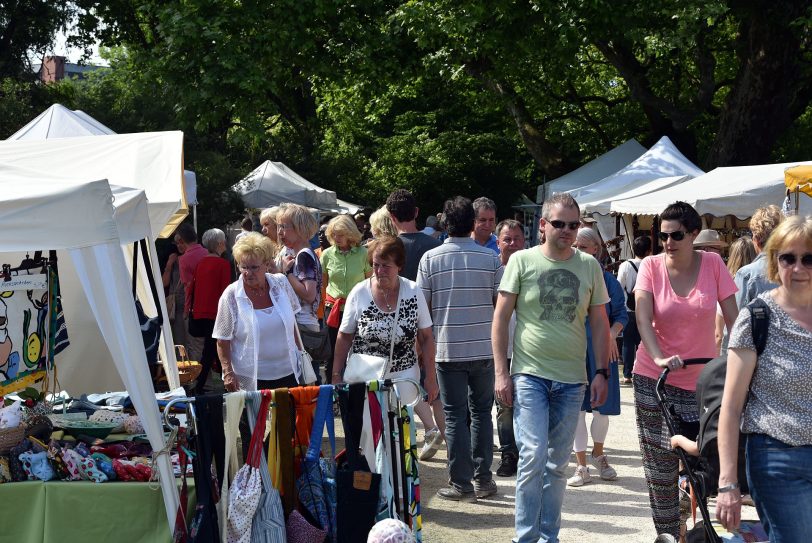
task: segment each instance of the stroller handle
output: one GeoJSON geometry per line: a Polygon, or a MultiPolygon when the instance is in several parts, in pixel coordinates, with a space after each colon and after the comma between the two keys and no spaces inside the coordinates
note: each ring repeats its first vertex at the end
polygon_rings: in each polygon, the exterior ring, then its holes
{"type": "MultiPolygon", "coordinates": [[[[698,365],[702,365],[706,364],[714,358],[692,358],[682,360],[684,366],[698,365]]],[[[664,384],[667,377],[671,370],[670,368],[666,367],[661,373],[658,379],[657,386],[658,390],[664,384]]]]}

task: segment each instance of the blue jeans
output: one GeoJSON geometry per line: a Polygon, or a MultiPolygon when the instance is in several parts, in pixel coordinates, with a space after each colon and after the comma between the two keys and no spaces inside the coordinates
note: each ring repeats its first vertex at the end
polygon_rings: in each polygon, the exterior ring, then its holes
{"type": "Polygon", "coordinates": [[[793,447],[763,434],[750,434],[747,438],[747,478],[752,496],[760,518],[772,543],[784,543],[806,541],[812,532],[812,475],[808,468],[812,460],[812,446],[793,447]]]}
{"type": "Polygon", "coordinates": [[[436,364],[438,383],[446,421],[445,437],[448,451],[449,477],[449,485],[463,492],[470,492],[474,490],[472,480],[487,482],[492,479],[491,465],[493,457],[493,426],[491,414],[494,398],[494,363],[492,359],[474,361],[458,362],[441,362],[436,364]],[[467,423],[469,411],[471,419],[470,429],[467,423]]]}
{"type": "Polygon", "coordinates": [[[622,351],[623,373],[625,378],[631,378],[637,349],[641,341],[636,321],[634,312],[629,312],[629,321],[623,331],[622,351]]]}
{"type": "Polygon", "coordinates": [[[567,384],[524,374],[513,375],[514,395],[514,428],[519,449],[519,458],[516,487],[515,543],[557,543],[560,526],[561,512],[566,484],[565,470],[568,464],[579,413],[584,394],[585,384],[567,384]]]}

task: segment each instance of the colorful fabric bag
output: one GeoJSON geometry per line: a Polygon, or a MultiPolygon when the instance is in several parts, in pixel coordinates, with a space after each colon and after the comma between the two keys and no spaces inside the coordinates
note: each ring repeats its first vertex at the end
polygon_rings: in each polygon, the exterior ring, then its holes
{"type": "Polygon", "coordinates": [[[335,469],[335,443],[334,422],[332,407],[333,385],[324,385],[320,387],[309,445],[301,463],[301,474],[297,480],[296,485],[300,502],[325,531],[327,531],[331,541],[336,541],[336,492],[335,469]],[[328,458],[321,458],[321,442],[325,426],[326,426],[332,455],[328,458]]]}
{"type": "MultiPolygon", "coordinates": [[[[266,461],[264,453],[261,451],[259,470],[262,486],[262,491],[258,507],[252,523],[251,538],[251,543],[286,543],[285,521],[283,508],[278,490],[274,487],[271,475],[269,471],[269,465],[266,461]]],[[[258,402],[256,397],[251,397],[248,402],[249,421],[259,417],[256,406],[258,402]]],[[[272,419],[270,428],[269,439],[274,442],[276,438],[275,426],[272,419]]]]}
{"type": "Polygon", "coordinates": [[[252,528],[253,520],[262,496],[262,483],[259,468],[262,463],[262,447],[268,410],[271,398],[271,391],[263,391],[256,422],[249,447],[245,465],[239,469],[229,490],[229,502],[227,522],[227,543],[251,543],[252,528]]]}

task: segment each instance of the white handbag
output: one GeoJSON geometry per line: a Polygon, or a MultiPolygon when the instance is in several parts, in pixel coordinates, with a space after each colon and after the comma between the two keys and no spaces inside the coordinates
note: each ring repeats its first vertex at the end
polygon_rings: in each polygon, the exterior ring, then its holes
{"type": "Polygon", "coordinates": [[[396,309],[392,323],[391,332],[390,352],[388,357],[358,353],[351,353],[348,358],[343,377],[344,382],[349,383],[359,383],[383,379],[389,369],[393,356],[396,334],[396,329],[399,310],[400,293],[398,288],[398,299],[396,303],[396,309]]]}
{"type": "Polygon", "coordinates": [[[311,385],[317,382],[318,378],[313,367],[311,355],[304,349],[304,345],[297,325],[294,323],[295,336],[299,344],[297,347],[297,357],[300,369],[300,373],[299,384],[306,385],[311,385]]]}

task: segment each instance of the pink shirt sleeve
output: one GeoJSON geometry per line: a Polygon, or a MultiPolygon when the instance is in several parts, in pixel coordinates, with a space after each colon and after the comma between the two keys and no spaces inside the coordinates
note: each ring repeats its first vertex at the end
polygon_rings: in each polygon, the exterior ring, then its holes
{"type": "MultiPolygon", "coordinates": [[[[642,262],[635,289],[651,292],[653,296],[653,327],[659,348],[665,356],[679,355],[682,359],[697,358],[715,358],[718,354],[715,343],[714,328],[717,302],[730,296],[736,292],[736,286],[720,257],[713,253],[702,253],[702,262],[695,286],[687,296],[678,296],[672,289],[665,266],[664,254],[647,258],[642,262]]],[[[674,372],[668,378],[668,384],[687,390],[695,390],[697,377],[703,366],[691,366],[674,372]]],[[[653,379],[657,378],[661,371],[641,342],[638,352],[634,372],[653,379]]]]}

